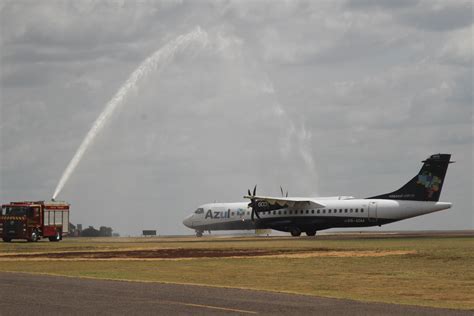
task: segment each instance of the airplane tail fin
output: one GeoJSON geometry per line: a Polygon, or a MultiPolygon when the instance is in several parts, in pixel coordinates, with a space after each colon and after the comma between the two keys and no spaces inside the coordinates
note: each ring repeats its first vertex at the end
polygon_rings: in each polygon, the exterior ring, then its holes
{"type": "Polygon", "coordinates": [[[418,174],[401,188],[393,192],[372,197],[369,199],[385,199],[404,200],[427,201],[438,201],[440,196],[446,173],[449,163],[452,163],[450,154],[436,154],[423,161],[424,164],[418,174]]]}

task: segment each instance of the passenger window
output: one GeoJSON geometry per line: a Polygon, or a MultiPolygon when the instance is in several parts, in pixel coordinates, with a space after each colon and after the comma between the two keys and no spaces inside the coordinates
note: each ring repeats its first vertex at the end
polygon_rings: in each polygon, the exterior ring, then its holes
{"type": "Polygon", "coordinates": [[[348,209],[345,209],[345,213],[349,212],[348,211],[348,209]]]}
{"type": "Polygon", "coordinates": [[[326,211],[327,210],[323,209],[323,213],[326,213],[326,211]]]}
{"type": "Polygon", "coordinates": [[[311,210],[311,213],[314,214],[314,210],[315,209],[311,210]]]}
{"type": "Polygon", "coordinates": [[[306,210],[306,214],[309,214],[309,210],[306,210]]]}
{"type": "Polygon", "coordinates": [[[361,213],[365,212],[364,211],[364,209],[361,209],[361,213]]]}
{"type": "Polygon", "coordinates": [[[344,211],[341,209],[338,211],[341,213],[344,211]]]}
{"type": "Polygon", "coordinates": [[[350,213],[354,212],[353,211],[353,209],[350,209],[350,213]]]}

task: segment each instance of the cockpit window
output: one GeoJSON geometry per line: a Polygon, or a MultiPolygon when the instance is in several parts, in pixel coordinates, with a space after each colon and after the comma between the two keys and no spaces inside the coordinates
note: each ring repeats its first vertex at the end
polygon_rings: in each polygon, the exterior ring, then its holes
{"type": "Polygon", "coordinates": [[[195,212],[195,214],[203,214],[204,212],[203,208],[198,208],[195,212]]]}

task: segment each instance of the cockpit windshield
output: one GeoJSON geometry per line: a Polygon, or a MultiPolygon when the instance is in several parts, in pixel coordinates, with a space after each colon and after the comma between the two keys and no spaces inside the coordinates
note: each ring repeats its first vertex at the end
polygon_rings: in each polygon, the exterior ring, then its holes
{"type": "Polygon", "coordinates": [[[204,213],[204,209],[203,208],[199,208],[193,213],[198,214],[203,214],[204,213]]]}
{"type": "Polygon", "coordinates": [[[32,213],[33,209],[30,207],[19,206],[9,207],[8,206],[2,208],[2,215],[21,216],[28,215],[32,213]]]}

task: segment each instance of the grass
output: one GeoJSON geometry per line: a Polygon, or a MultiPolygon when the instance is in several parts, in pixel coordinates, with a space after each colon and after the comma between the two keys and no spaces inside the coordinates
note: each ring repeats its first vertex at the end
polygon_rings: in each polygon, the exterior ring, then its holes
{"type": "Polygon", "coordinates": [[[322,238],[318,239],[302,238],[224,238],[196,239],[192,238],[172,239],[71,239],[58,243],[41,242],[37,243],[0,243],[0,253],[50,252],[96,250],[118,250],[170,248],[226,248],[247,249],[256,248],[291,249],[305,249],[318,248],[331,250],[362,251],[407,250],[417,253],[404,255],[393,255],[381,257],[322,257],[300,258],[213,258],[169,261],[165,260],[155,261],[134,260],[130,261],[0,261],[0,271],[42,273],[79,277],[86,277],[125,280],[188,283],[218,286],[247,288],[369,301],[463,309],[474,309],[474,238],[466,237],[393,238],[352,238],[340,239],[322,238]]]}

